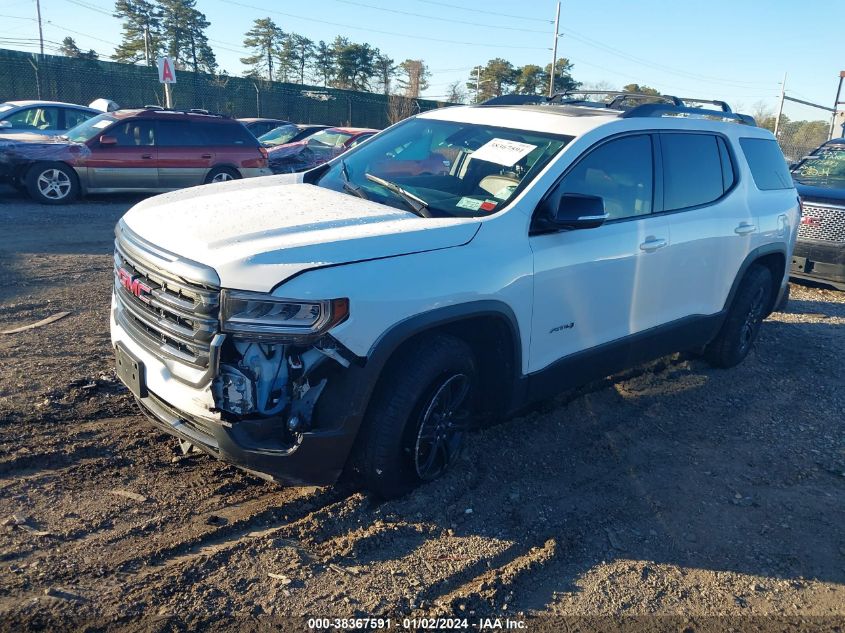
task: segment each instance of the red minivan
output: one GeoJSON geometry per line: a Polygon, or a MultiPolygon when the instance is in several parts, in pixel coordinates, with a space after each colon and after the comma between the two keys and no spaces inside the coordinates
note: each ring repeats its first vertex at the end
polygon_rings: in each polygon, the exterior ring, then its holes
{"type": "Polygon", "coordinates": [[[24,142],[9,138],[2,148],[4,171],[14,184],[26,188],[34,199],[45,204],[65,204],[83,193],[141,192],[163,192],[196,185],[271,174],[266,150],[240,122],[227,116],[198,111],[179,111],[156,108],[145,108],[100,114],[70,130],[63,136],[52,138],[45,142],[24,142]]]}

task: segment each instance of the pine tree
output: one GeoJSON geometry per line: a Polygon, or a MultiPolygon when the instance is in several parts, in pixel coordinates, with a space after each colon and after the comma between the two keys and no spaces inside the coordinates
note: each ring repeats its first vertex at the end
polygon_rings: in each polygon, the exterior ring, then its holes
{"type": "Polygon", "coordinates": [[[281,81],[286,83],[291,81],[292,78],[295,78],[298,70],[298,59],[295,39],[293,34],[288,34],[284,39],[278,52],[278,76],[281,81]]]}
{"type": "Polygon", "coordinates": [[[280,43],[285,33],[275,24],[270,17],[255,19],[253,28],[245,34],[244,43],[245,47],[253,50],[255,54],[239,59],[243,63],[251,68],[244,74],[248,76],[260,77],[265,75],[268,80],[274,80],[274,63],[279,51],[280,43]]]}
{"type": "Polygon", "coordinates": [[[333,49],[326,42],[321,40],[315,47],[313,66],[315,78],[317,82],[321,82],[324,87],[328,85],[333,79],[335,68],[335,59],[333,49]]]}
{"type": "Polygon", "coordinates": [[[213,73],[217,66],[216,59],[205,32],[210,24],[204,14],[196,9],[196,0],[158,0],[161,12],[167,18],[162,21],[161,33],[165,51],[177,66],[187,67],[196,72],[204,72],[213,73]]]}
{"type": "Polygon", "coordinates": [[[65,56],[90,61],[95,61],[99,59],[99,55],[93,48],[86,52],[81,50],[77,45],[73,37],[67,36],[62,41],[60,53],[65,56]]]}
{"type": "Polygon", "coordinates": [[[386,95],[390,94],[391,82],[397,72],[397,67],[394,60],[388,56],[383,54],[376,50],[375,64],[375,68],[377,75],[378,84],[382,92],[386,95]]]}
{"type": "Polygon", "coordinates": [[[305,80],[306,68],[312,64],[315,52],[314,42],[308,38],[304,36],[296,34],[291,34],[291,37],[294,41],[293,46],[296,51],[296,61],[298,65],[299,79],[299,84],[304,84],[305,80]]]}
{"type": "Polygon", "coordinates": [[[116,0],[114,16],[122,20],[122,40],[111,57],[116,61],[126,63],[136,63],[142,61],[152,66],[156,64],[156,58],[162,51],[161,34],[161,11],[155,3],[147,0],[116,0]]]}
{"type": "Polygon", "coordinates": [[[398,66],[401,74],[397,82],[404,96],[411,98],[418,98],[421,92],[428,88],[428,78],[430,74],[425,64],[422,60],[417,60],[407,59],[398,66]]]}

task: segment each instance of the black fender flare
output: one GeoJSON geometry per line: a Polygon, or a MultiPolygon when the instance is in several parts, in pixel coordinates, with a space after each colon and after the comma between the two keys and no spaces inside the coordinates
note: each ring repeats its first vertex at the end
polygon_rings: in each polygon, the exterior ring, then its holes
{"type": "MultiPolygon", "coordinates": [[[[746,257],[740,267],[736,275],[723,307],[724,310],[729,310],[740,284],[748,270],[755,262],[764,257],[773,254],[779,254],[784,257],[785,269],[785,275],[788,270],[787,253],[785,245],[778,243],[771,243],[759,247],[751,251],[746,257]]],[[[781,280],[775,280],[779,294],[781,280]]],[[[773,297],[773,302],[776,302],[777,297],[773,297]]]]}

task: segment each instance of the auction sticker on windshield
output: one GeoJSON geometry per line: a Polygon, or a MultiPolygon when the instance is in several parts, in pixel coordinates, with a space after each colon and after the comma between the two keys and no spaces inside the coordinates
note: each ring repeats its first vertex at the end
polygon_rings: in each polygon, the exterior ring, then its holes
{"type": "Polygon", "coordinates": [[[457,207],[466,209],[476,211],[480,209],[483,201],[467,197],[462,197],[456,204],[457,207]]]}
{"type": "Polygon", "coordinates": [[[510,167],[526,156],[538,146],[504,139],[494,138],[479,148],[472,154],[471,158],[491,162],[510,167]]]}

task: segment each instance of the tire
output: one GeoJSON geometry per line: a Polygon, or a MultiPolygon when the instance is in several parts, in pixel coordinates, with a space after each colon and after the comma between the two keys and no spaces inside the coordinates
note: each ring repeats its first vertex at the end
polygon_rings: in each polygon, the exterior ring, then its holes
{"type": "Polygon", "coordinates": [[[64,163],[54,162],[44,162],[33,165],[28,171],[26,177],[26,186],[30,196],[36,201],[42,204],[56,205],[70,203],[78,197],[80,188],[78,179],[74,170],[64,163]]]}
{"type": "Polygon", "coordinates": [[[713,366],[727,368],[737,365],[747,356],[759,331],[760,326],[767,313],[774,287],[772,276],[768,268],[761,265],[753,265],[746,274],[729,309],[724,323],[718,335],[704,350],[704,358],[713,366]]]}
{"type": "Polygon", "coordinates": [[[235,169],[227,167],[216,167],[211,170],[206,177],[205,184],[224,182],[240,179],[242,178],[241,174],[235,169]]]}
{"type": "Polygon", "coordinates": [[[790,296],[790,284],[787,284],[785,291],[780,300],[775,308],[775,311],[780,312],[784,312],[787,310],[790,296]]]}
{"type": "Polygon", "coordinates": [[[353,458],[354,467],[365,488],[382,498],[389,499],[403,495],[421,483],[435,479],[444,473],[457,459],[464,436],[471,422],[477,381],[477,374],[472,351],[462,340],[447,335],[437,335],[417,342],[393,362],[376,389],[366,415],[353,458]]]}

